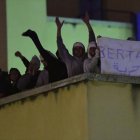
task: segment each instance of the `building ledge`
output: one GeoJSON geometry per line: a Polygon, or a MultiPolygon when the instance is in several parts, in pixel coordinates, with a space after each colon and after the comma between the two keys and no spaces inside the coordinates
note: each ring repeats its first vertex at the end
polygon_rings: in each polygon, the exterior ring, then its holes
{"type": "Polygon", "coordinates": [[[9,96],[0,99],[0,106],[14,102],[20,100],[30,97],[34,97],[40,94],[41,94],[45,93],[49,91],[53,91],[59,88],[66,86],[72,85],[82,81],[89,81],[91,80],[96,81],[100,81],[116,83],[134,84],[140,84],[140,78],[138,77],[134,77],[113,75],[101,74],[96,74],[87,73],[79,75],[69,78],[56,82],[36,88],[22,92],[9,96]]]}

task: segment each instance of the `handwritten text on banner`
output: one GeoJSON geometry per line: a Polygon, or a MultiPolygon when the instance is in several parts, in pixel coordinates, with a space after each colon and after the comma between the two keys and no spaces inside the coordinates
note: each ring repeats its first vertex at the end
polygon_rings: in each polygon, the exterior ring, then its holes
{"type": "Polygon", "coordinates": [[[97,43],[98,41],[98,46],[100,47],[101,61],[101,73],[106,74],[114,74],[121,75],[136,76],[140,76],[140,41],[132,41],[115,39],[100,37],[102,38],[98,38],[97,43]]]}

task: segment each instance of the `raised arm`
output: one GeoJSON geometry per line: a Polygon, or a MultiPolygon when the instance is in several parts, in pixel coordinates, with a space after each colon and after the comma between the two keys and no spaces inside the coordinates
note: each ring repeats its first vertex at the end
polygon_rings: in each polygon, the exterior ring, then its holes
{"type": "Polygon", "coordinates": [[[37,48],[40,53],[43,49],[44,50],[43,46],[42,46],[40,41],[36,32],[29,29],[23,33],[22,36],[28,37],[31,38],[31,39],[37,48]]]}
{"type": "Polygon", "coordinates": [[[41,44],[37,35],[36,32],[35,32],[31,30],[27,30],[27,31],[23,33],[23,36],[26,36],[31,38],[39,52],[44,59],[46,63],[47,62],[48,67],[47,68],[49,69],[47,69],[49,73],[49,82],[52,82],[57,81],[65,78],[63,77],[62,76],[59,66],[60,68],[61,63],[60,62],[50,51],[44,49],[41,44]],[[58,70],[55,69],[58,68],[58,70]]]}
{"type": "Polygon", "coordinates": [[[83,21],[86,25],[88,29],[89,35],[89,43],[93,41],[96,42],[96,39],[95,34],[91,26],[89,19],[89,17],[88,13],[86,13],[84,19],[83,17],[83,21]]]}
{"type": "Polygon", "coordinates": [[[67,60],[70,56],[71,57],[70,53],[69,53],[64,44],[62,38],[61,31],[64,21],[60,22],[59,18],[57,17],[56,16],[55,23],[56,21],[57,31],[57,45],[60,58],[64,61],[66,61],[66,58],[67,60]]]}
{"type": "Polygon", "coordinates": [[[59,18],[57,16],[55,20],[55,21],[57,28],[57,46],[60,47],[64,47],[64,43],[63,42],[61,33],[61,29],[63,25],[64,21],[60,22],[59,18]]]}
{"type": "Polygon", "coordinates": [[[33,42],[41,55],[48,64],[49,66],[49,61],[51,64],[51,61],[57,61],[57,58],[49,51],[44,49],[40,41],[36,32],[29,29],[30,30],[25,31],[22,35],[28,37],[30,37],[33,42]]]}
{"type": "Polygon", "coordinates": [[[28,69],[29,63],[29,62],[26,57],[21,54],[21,52],[17,51],[15,52],[15,56],[20,58],[26,68],[27,69],[28,69]]]}

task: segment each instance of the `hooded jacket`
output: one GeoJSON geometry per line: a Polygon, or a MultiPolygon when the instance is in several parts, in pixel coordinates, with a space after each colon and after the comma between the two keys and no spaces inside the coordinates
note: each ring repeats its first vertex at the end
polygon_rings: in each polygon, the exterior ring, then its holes
{"type": "MultiPolygon", "coordinates": [[[[62,38],[60,37],[58,37],[57,40],[58,49],[61,59],[65,63],[67,68],[68,76],[69,77],[81,74],[84,72],[83,69],[83,58],[79,58],[71,55],[68,51],[63,43],[62,38]]],[[[82,46],[80,47],[84,47],[82,43],[78,42],[76,42],[80,45],[82,46]]],[[[75,43],[73,47],[75,47],[76,44],[75,43]]]]}
{"type": "Polygon", "coordinates": [[[84,72],[93,73],[100,73],[100,69],[99,62],[100,61],[99,50],[97,49],[96,48],[95,55],[93,58],[89,53],[89,49],[92,47],[96,47],[96,46],[95,42],[90,42],[87,50],[88,56],[88,58],[84,60],[84,66],[83,64],[84,70],[84,72]]]}

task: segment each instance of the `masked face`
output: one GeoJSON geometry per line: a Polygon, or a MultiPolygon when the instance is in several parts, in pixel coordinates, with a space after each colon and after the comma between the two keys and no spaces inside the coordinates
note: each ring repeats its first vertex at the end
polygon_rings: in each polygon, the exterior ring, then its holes
{"type": "Polygon", "coordinates": [[[88,46],[88,51],[87,49],[88,55],[88,57],[91,58],[95,56],[95,53],[97,48],[97,44],[94,42],[90,42],[88,46]]]}
{"type": "Polygon", "coordinates": [[[79,58],[83,57],[85,53],[85,51],[83,47],[79,46],[75,46],[73,50],[73,55],[79,58]]]}
{"type": "Polygon", "coordinates": [[[94,47],[90,47],[89,50],[89,55],[92,57],[96,56],[95,55],[96,48],[94,47]]]}

